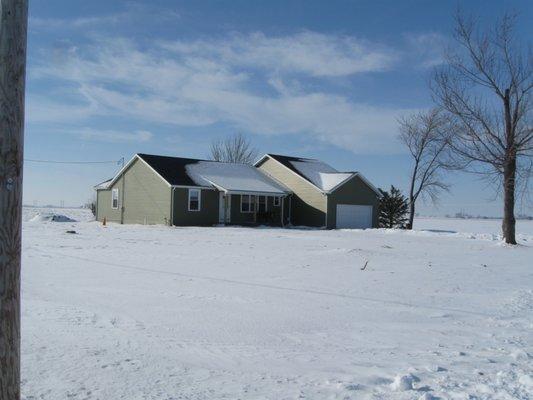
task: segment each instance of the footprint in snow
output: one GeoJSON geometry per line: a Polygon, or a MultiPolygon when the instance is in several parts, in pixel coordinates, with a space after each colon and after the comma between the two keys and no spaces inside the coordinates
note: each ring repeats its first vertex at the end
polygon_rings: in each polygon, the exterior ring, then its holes
{"type": "Polygon", "coordinates": [[[415,382],[419,382],[420,380],[418,377],[412,374],[409,374],[405,375],[397,375],[394,379],[394,380],[390,385],[391,389],[395,391],[407,391],[412,390],[414,389],[413,384],[415,382]]]}

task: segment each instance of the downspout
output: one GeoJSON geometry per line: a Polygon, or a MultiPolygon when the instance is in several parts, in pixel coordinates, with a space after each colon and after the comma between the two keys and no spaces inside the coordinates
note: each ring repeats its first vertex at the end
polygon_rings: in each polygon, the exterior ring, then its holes
{"type": "MultiPolygon", "coordinates": [[[[121,207],[121,219],[120,223],[123,224],[124,224],[124,219],[125,199],[125,181],[126,171],[124,171],[122,175],[122,188],[121,207]]],[[[122,168],[124,168],[124,162],[125,162],[124,158],[122,158],[122,168]]]]}
{"type": "Polygon", "coordinates": [[[121,224],[124,224],[124,219],[125,201],[125,172],[122,176],[122,188],[121,215],[121,224]]]}
{"type": "Polygon", "coordinates": [[[174,226],[174,196],[175,188],[173,187],[171,187],[171,198],[170,217],[170,226],[174,226]]]}
{"type": "Polygon", "coordinates": [[[325,228],[328,229],[328,198],[327,194],[323,194],[326,196],[326,204],[325,221],[325,228]]]}

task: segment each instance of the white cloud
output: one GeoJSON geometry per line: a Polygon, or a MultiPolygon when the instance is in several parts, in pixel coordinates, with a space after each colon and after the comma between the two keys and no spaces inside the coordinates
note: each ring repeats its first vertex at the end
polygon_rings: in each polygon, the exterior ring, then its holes
{"type": "Polygon", "coordinates": [[[79,102],[68,102],[58,96],[30,94],[26,96],[26,109],[25,118],[27,123],[51,123],[60,121],[63,123],[73,123],[82,121],[98,113],[97,109],[99,105],[87,101],[79,102]]]}
{"type": "Polygon", "coordinates": [[[181,56],[208,57],[215,57],[227,64],[238,67],[246,66],[285,72],[302,73],[317,77],[334,76],[345,76],[365,72],[383,71],[391,67],[397,57],[396,52],[391,49],[376,43],[372,43],[350,36],[330,35],[307,31],[287,36],[269,37],[260,32],[247,35],[235,34],[228,38],[214,40],[179,41],[161,43],[162,47],[172,51],[181,56]]]}
{"type": "Polygon", "coordinates": [[[69,29],[78,29],[118,23],[122,21],[129,14],[123,13],[119,14],[114,14],[102,16],[86,17],[82,17],[69,19],[51,18],[30,17],[29,22],[29,28],[41,30],[44,29],[48,30],[69,29]]]}
{"type": "Polygon", "coordinates": [[[130,132],[111,130],[100,130],[92,128],[82,128],[84,129],[74,130],[73,133],[78,135],[84,139],[94,141],[98,141],[115,143],[120,142],[146,142],[152,140],[153,135],[150,131],[141,130],[130,132]]]}
{"type": "MultiPolygon", "coordinates": [[[[310,89],[302,82],[309,77],[321,80],[364,72],[377,71],[388,68],[393,57],[390,52],[377,50],[371,45],[352,38],[306,32],[290,36],[270,38],[260,33],[247,36],[235,35],[210,42],[206,40],[200,41],[165,43],[143,52],[133,41],[122,39],[100,39],[91,46],[67,49],[61,61],[55,63],[45,59],[31,71],[32,79],[52,79],[65,81],[64,90],[72,95],[73,85],[80,99],[89,106],[77,110],[81,119],[91,116],[116,116],[156,123],[166,123],[181,126],[205,126],[218,122],[230,123],[239,130],[257,134],[273,135],[284,134],[301,134],[357,152],[395,152],[396,118],[403,110],[378,107],[354,102],[345,96],[329,92],[327,83],[310,89]],[[275,93],[269,94],[256,86],[274,87],[275,93]]],[[[107,130],[107,139],[147,141],[150,137],[137,134],[126,136],[107,130]]],[[[42,117],[59,104],[46,102],[32,105],[32,113],[42,117]]],[[[103,140],[105,135],[92,131],[86,133],[88,138],[103,140]]],[[[65,117],[69,118],[70,103],[65,102],[65,117]]],[[[50,119],[62,120],[59,112],[53,112],[50,119]]]]}
{"type": "Polygon", "coordinates": [[[448,42],[448,38],[438,33],[430,32],[429,33],[407,34],[405,36],[407,44],[407,61],[416,66],[417,65],[423,68],[430,68],[442,64],[444,61],[444,50],[448,42]]]}
{"type": "Polygon", "coordinates": [[[30,30],[80,30],[104,28],[121,24],[136,24],[149,22],[158,23],[166,21],[180,19],[179,13],[173,10],[167,9],[158,9],[151,6],[149,7],[139,3],[129,3],[127,7],[124,11],[103,15],[97,15],[73,18],[45,18],[30,16],[28,25],[30,30]],[[146,18],[149,14],[149,19],[146,18]]]}

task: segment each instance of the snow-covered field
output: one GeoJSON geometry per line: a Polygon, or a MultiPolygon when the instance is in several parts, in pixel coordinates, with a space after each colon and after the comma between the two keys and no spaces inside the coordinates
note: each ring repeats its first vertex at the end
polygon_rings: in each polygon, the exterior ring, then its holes
{"type": "Polygon", "coordinates": [[[533,392],[533,222],[518,222],[520,246],[510,248],[498,242],[499,221],[417,219],[415,232],[385,230],[339,231],[230,228],[171,228],[159,226],[98,225],[85,210],[56,210],[80,222],[54,222],[35,216],[41,209],[25,209],[23,235],[23,366],[23,399],[167,399],[529,399],[533,392]]]}

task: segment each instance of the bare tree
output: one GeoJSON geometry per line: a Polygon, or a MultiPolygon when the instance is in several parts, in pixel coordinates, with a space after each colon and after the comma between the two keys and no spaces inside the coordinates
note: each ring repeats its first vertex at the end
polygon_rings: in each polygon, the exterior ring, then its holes
{"type": "Polygon", "coordinates": [[[448,190],[449,186],[443,182],[442,175],[444,155],[448,146],[443,131],[446,122],[439,109],[435,108],[426,112],[422,112],[399,119],[400,129],[400,140],[407,147],[414,162],[411,177],[409,192],[409,218],[405,228],[412,229],[414,219],[416,202],[420,196],[427,196],[435,203],[441,191],[448,190]]]}
{"type": "Polygon", "coordinates": [[[89,209],[93,215],[94,216],[96,217],[96,212],[97,202],[94,198],[85,203],[84,208],[89,209]]]}
{"type": "Polygon", "coordinates": [[[449,118],[450,146],[453,155],[451,167],[481,174],[499,184],[503,190],[504,210],[502,229],[505,242],[516,245],[514,208],[517,177],[521,176],[527,181],[531,175],[533,136],[531,120],[531,91],[533,87],[532,56],[530,43],[526,48],[520,45],[513,32],[515,21],[515,16],[504,15],[497,23],[494,29],[482,32],[477,22],[470,18],[466,18],[458,11],[454,36],[458,46],[455,51],[448,51],[445,66],[437,70],[432,81],[432,88],[435,100],[445,111],[449,118]]]}
{"type": "Polygon", "coordinates": [[[239,133],[221,140],[216,140],[211,143],[210,156],[212,160],[233,163],[252,164],[255,160],[257,156],[257,150],[252,145],[250,141],[243,135],[239,133]]]}
{"type": "Polygon", "coordinates": [[[0,400],[18,400],[20,396],[20,284],[21,238],[22,183],[24,111],[27,23],[28,4],[26,0],[0,0],[0,400]]]}

